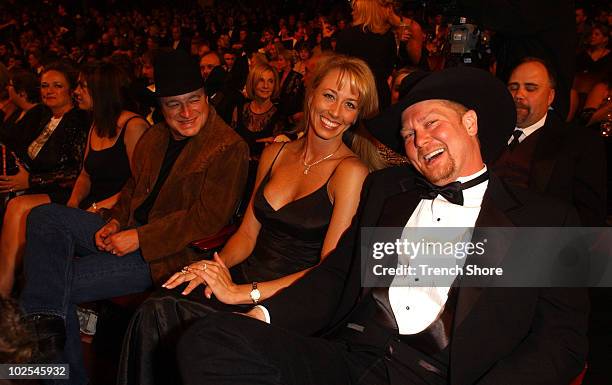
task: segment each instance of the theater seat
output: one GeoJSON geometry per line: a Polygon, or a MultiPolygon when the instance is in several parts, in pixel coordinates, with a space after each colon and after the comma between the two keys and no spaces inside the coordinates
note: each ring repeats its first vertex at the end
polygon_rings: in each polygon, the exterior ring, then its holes
{"type": "Polygon", "coordinates": [[[588,363],[581,372],[570,384],[571,385],[581,385],[583,381],[587,369],[588,367],[588,363]]]}
{"type": "Polygon", "coordinates": [[[217,234],[197,240],[193,241],[189,246],[200,253],[206,253],[212,255],[213,251],[218,251],[237,230],[239,225],[233,223],[222,228],[217,234]]]}

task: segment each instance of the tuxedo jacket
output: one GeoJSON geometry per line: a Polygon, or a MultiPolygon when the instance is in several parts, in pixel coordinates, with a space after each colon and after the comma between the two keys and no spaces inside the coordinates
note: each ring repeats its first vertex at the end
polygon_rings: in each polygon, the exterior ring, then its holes
{"type": "MultiPolygon", "coordinates": [[[[567,384],[583,369],[587,349],[586,332],[588,305],[586,290],[550,288],[480,288],[460,287],[459,291],[450,343],[449,383],[456,385],[479,384],[567,384]]],[[[308,335],[333,335],[350,323],[363,321],[371,311],[373,299],[361,286],[360,233],[361,227],[388,226],[404,227],[420,200],[414,185],[415,173],[407,166],[378,171],[370,175],[364,184],[359,208],[353,224],[342,237],[336,249],[318,266],[293,285],[263,303],[270,313],[272,325],[308,335]]],[[[559,226],[576,224],[578,219],[574,209],[560,201],[540,197],[532,192],[507,186],[492,174],[475,227],[516,226],[559,226]]],[[[369,341],[367,322],[363,331],[353,342],[361,346],[377,342],[369,341]]],[[[391,384],[402,383],[401,379],[392,379],[391,384]]]]}
{"type": "Polygon", "coordinates": [[[591,131],[583,127],[567,124],[560,119],[556,113],[549,111],[544,126],[540,128],[540,132],[531,166],[529,181],[529,188],[541,193],[553,195],[575,206],[584,226],[601,226],[605,225],[606,209],[606,160],[604,144],[601,138],[591,131]]]}

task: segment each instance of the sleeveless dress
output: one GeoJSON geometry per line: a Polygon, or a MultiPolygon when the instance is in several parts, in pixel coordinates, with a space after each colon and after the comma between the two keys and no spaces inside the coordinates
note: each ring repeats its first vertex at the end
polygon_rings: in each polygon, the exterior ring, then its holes
{"type": "MultiPolygon", "coordinates": [[[[277,154],[254,196],[254,213],[261,226],[254,250],[246,260],[230,269],[234,282],[239,284],[257,281],[266,281],[282,277],[316,265],[319,261],[322,246],[333,210],[327,191],[328,180],[319,188],[310,194],[291,202],[276,210],[271,207],[264,194],[265,187],[270,179],[273,166],[284,145],[277,154]]],[[[180,294],[185,284],[173,290],[162,289],[153,294],[137,311],[130,322],[124,339],[118,373],[117,384],[156,384],[175,383],[179,377],[175,358],[176,344],[182,332],[195,321],[214,311],[243,311],[252,305],[226,305],[213,298],[209,300],[204,297],[201,288],[196,288],[188,297],[180,294]]]]}
{"type": "Polygon", "coordinates": [[[124,140],[126,128],[129,122],[133,119],[138,118],[143,119],[142,117],[135,115],[126,120],[113,146],[100,150],[94,150],[89,142],[89,149],[88,154],[84,162],[84,169],[89,174],[91,182],[90,192],[88,196],[81,202],[80,207],[85,209],[90,206],[94,202],[98,202],[118,193],[123,187],[131,175],[130,165],[124,140]]]}

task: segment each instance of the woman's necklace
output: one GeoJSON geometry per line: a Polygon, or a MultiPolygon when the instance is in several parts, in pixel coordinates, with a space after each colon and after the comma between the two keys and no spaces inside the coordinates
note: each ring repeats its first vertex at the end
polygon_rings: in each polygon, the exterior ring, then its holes
{"type": "Polygon", "coordinates": [[[307,175],[311,167],[312,167],[328,159],[334,155],[340,148],[342,144],[341,142],[340,145],[333,152],[314,162],[310,164],[309,165],[306,161],[306,151],[304,152],[304,156],[303,165],[305,168],[303,174],[307,175]]]}

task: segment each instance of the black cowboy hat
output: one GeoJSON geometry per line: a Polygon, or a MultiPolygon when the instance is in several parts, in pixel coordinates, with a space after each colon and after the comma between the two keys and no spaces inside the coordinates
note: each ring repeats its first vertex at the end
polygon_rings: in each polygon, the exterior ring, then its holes
{"type": "Polygon", "coordinates": [[[161,97],[176,96],[186,94],[198,90],[204,86],[204,82],[196,59],[183,50],[167,50],[159,53],[155,58],[154,63],[155,96],[161,97]]]}
{"type": "Polygon", "coordinates": [[[405,154],[403,141],[400,135],[402,112],[410,106],[421,101],[436,99],[441,99],[456,102],[476,112],[478,121],[478,135],[482,155],[485,162],[490,162],[496,160],[504,148],[516,125],[516,112],[513,100],[504,83],[486,71],[470,67],[455,67],[424,75],[420,72],[418,80],[408,79],[412,84],[412,89],[397,104],[393,105],[376,117],[368,121],[366,125],[373,136],[381,142],[399,154],[405,154]]]}

